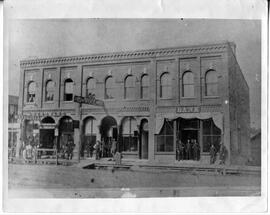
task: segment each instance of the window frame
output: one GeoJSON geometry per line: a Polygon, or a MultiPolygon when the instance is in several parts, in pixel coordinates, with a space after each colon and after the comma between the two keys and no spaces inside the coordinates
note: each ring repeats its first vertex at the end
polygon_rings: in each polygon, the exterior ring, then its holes
{"type": "Polygon", "coordinates": [[[86,81],[85,94],[86,98],[89,94],[89,89],[94,90],[96,89],[96,79],[93,77],[88,77],[86,81]],[[93,80],[95,82],[95,86],[92,88],[88,88],[88,84],[90,80],[93,80]]]}
{"type": "Polygon", "coordinates": [[[204,97],[209,98],[215,98],[219,97],[218,90],[218,75],[217,71],[213,69],[210,69],[205,72],[204,81],[204,97]],[[214,95],[208,95],[207,92],[207,86],[210,86],[208,85],[213,86],[215,85],[216,87],[216,94],[214,95]],[[207,82],[207,76],[211,71],[214,75],[215,73],[216,78],[216,82],[207,82]]]}
{"type": "Polygon", "coordinates": [[[135,80],[136,82],[135,77],[136,76],[131,75],[127,75],[124,80],[124,99],[127,100],[135,100],[136,98],[135,91],[136,87],[135,80]],[[127,82],[128,78],[132,78],[133,80],[133,86],[127,86],[127,82]],[[132,99],[131,95],[133,94],[127,95],[128,92],[132,91],[132,89],[134,90],[134,95],[132,96],[134,96],[132,99]]]}
{"type": "MultiPolygon", "coordinates": [[[[204,151],[205,145],[204,141],[204,137],[210,137],[211,139],[211,141],[209,149],[210,149],[212,142],[213,144],[214,138],[215,137],[219,137],[221,141],[222,134],[221,129],[218,128],[214,123],[213,119],[211,118],[209,119],[202,120],[202,149],[201,153],[206,154],[210,152],[210,150],[208,151],[204,151]],[[204,122],[208,122],[206,121],[210,121],[211,125],[210,126],[210,132],[209,134],[205,134],[204,129],[204,122]],[[214,126],[219,129],[220,133],[221,134],[214,134],[214,126]]],[[[216,149],[216,153],[218,151],[217,147],[216,149]]]]}
{"type": "Polygon", "coordinates": [[[52,103],[53,102],[55,98],[54,99],[55,93],[55,83],[52,79],[48,79],[45,83],[45,96],[44,101],[47,103],[52,103]],[[48,89],[47,91],[48,88],[47,87],[49,82],[52,82],[54,85],[53,95],[53,99],[51,100],[47,100],[48,89]]]}
{"type": "Polygon", "coordinates": [[[149,95],[150,83],[149,76],[148,74],[144,74],[141,76],[140,89],[140,99],[144,99],[147,100],[149,99],[149,95]],[[146,76],[148,80],[148,85],[146,86],[147,85],[143,85],[143,78],[145,78],[146,76]],[[147,91],[147,97],[145,97],[143,96],[145,91],[146,93],[147,91]]]}
{"type": "MultiPolygon", "coordinates": [[[[122,124],[122,133],[121,137],[122,143],[122,152],[125,153],[132,153],[137,154],[139,151],[139,133],[138,135],[134,135],[134,131],[132,134],[132,121],[134,120],[135,124],[137,120],[132,117],[127,117],[122,121],[121,126],[122,124]],[[128,147],[129,149],[132,144],[132,140],[135,138],[137,143],[136,150],[137,151],[124,151],[126,144],[124,140],[126,138],[130,139],[129,140],[128,143],[128,147]],[[129,127],[128,129],[129,133],[123,133],[124,129],[124,123],[127,123],[124,121],[127,121],[129,127]]],[[[138,130],[137,126],[135,131],[139,132],[139,128],[138,130]]]]}
{"type": "Polygon", "coordinates": [[[34,104],[36,99],[36,82],[32,80],[28,82],[27,87],[27,88],[26,103],[30,104],[34,104]],[[35,84],[35,89],[34,94],[30,94],[29,90],[30,86],[30,84],[33,84],[31,83],[35,84]],[[34,101],[29,101],[30,97],[30,95],[34,95],[33,100],[34,101]]]}
{"type": "Polygon", "coordinates": [[[110,88],[107,87],[107,83],[108,79],[110,79],[111,77],[112,80],[113,85],[116,83],[113,83],[114,81],[114,79],[112,75],[109,76],[108,75],[105,79],[104,84],[104,99],[107,100],[112,100],[116,98],[114,97],[107,97],[108,93],[107,95],[108,89],[113,90],[115,89],[115,86],[110,87],[110,88]]]}
{"type": "Polygon", "coordinates": [[[182,84],[181,89],[182,92],[180,92],[181,98],[187,99],[191,98],[195,98],[195,82],[194,77],[195,77],[194,73],[190,70],[188,70],[183,73],[181,79],[182,77],[181,84],[182,84]],[[193,96],[185,96],[185,86],[193,86],[193,96]],[[193,83],[190,83],[186,84],[184,80],[184,76],[189,73],[192,74],[193,78],[192,78],[193,83]]]}
{"type": "Polygon", "coordinates": [[[172,99],[172,78],[170,73],[168,72],[164,72],[160,75],[159,84],[159,99],[164,99],[164,100],[168,99],[172,99]],[[166,75],[168,75],[168,80],[171,82],[169,86],[169,84],[165,85],[162,84],[162,78],[166,75]],[[163,94],[164,90],[165,92],[164,88],[165,86],[167,90],[168,88],[170,89],[169,92],[169,96],[167,97],[163,97],[164,92],[163,94]]]}
{"type": "Polygon", "coordinates": [[[160,134],[155,134],[155,153],[158,154],[175,154],[175,145],[174,134],[173,123],[174,125],[173,121],[166,121],[165,119],[163,126],[161,130],[162,131],[164,126],[165,126],[165,123],[169,123],[171,125],[168,125],[173,127],[169,129],[172,129],[172,134],[166,134],[168,129],[166,126],[165,129],[165,134],[162,134],[158,133],[160,134]],[[163,140],[164,138],[164,151],[158,151],[158,137],[162,137],[163,140]],[[167,137],[171,137],[172,139],[172,151],[166,151],[166,145],[167,137]]]}
{"type": "Polygon", "coordinates": [[[66,102],[72,102],[74,98],[74,83],[73,79],[69,78],[67,78],[66,80],[65,78],[64,84],[64,88],[63,101],[66,102]],[[66,83],[72,83],[73,84],[72,89],[72,94],[67,94],[66,91],[66,83]],[[66,95],[72,95],[72,99],[71,100],[67,100],[66,97],[66,95]],[[69,81],[70,80],[72,81],[69,81]]]}

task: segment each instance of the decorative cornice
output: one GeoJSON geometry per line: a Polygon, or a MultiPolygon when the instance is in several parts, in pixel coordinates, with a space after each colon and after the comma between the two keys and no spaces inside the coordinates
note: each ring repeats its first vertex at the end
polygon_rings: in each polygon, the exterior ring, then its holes
{"type": "Polygon", "coordinates": [[[192,46],[186,47],[155,49],[143,50],[123,52],[117,52],[100,54],[86,55],[63,57],[48,58],[24,60],[20,61],[20,67],[34,67],[52,65],[64,64],[64,65],[80,63],[94,63],[110,61],[125,60],[147,58],[152,58],[172,56],[179,55],[189,55],[209,53],[214,53],[221,52],[225,51],[227,47],[230,43],[226,42],[226,43],[208,45],[192,46]]]}

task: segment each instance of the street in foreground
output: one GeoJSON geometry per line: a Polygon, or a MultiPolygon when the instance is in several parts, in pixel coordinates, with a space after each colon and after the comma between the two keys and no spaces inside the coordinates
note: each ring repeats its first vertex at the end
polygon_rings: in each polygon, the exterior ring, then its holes
{"type": "Polygon", "coordinates": [[[207,196],[249,196],[260,195],[260,175],[224,175],[209,173],[182,173],[178,171],[158,170],[137,171],[127,170],[98,170],[84,169],[74,166],[19,165],[17,164],[9,164],[9,173],[8,177],[9,197],[14,198],[18,197],[21,198],[105,198],[136,197],[150,197],[207,196]]]}

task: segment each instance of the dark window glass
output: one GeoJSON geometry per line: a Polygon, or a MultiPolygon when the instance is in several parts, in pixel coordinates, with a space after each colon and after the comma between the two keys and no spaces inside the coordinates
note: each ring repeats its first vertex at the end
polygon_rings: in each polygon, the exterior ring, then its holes
{"type": "Polygon", "coordinates": [[[28,84],[27,95],[27,102],[33,103],[35,100],[36,84],[34,81],[32,81],[28,84]]]}
{"type": "Polygon", "coordinates": [[[66,81],[65,79],[64,90],[64,101],[72,101],[73,99],[73,92],[74,84],[72,80],[73,79],[67,79],[66,81]]]}

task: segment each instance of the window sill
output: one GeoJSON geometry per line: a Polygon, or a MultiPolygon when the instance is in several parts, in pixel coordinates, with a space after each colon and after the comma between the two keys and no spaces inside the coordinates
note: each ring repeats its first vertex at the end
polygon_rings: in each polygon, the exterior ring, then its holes
{"type": "Polygon", "coordinates": [[[34,102],[26,102],[25,105],[36,105],[36,103],[34,102]]]}
{"type": "Polygon", "coordinates": [[[73,103],[75,101],[71,100],[73,101],[62,101],[62,103],[73,103]]]}
{"type": "Polygon", "coordinates": [[[189,100],[196,99],[196,97],[182,97],[179,99],[188,99],[189,100]]]}
{"type": "Polygon", "coordinates": [[[220,98],[219,96],[204,96],[203,98],[207,99],[211,99],[220,98]]]}
{"type": "Polygon", "coordinates": [[[44,101],[44,104],[53,104],[55,102],[53,101],[44,101]]]}
{"type": "Polygon", "coordinates": [[[160,98],[157,100],[173,100],[173,98],[160,98]]]}

